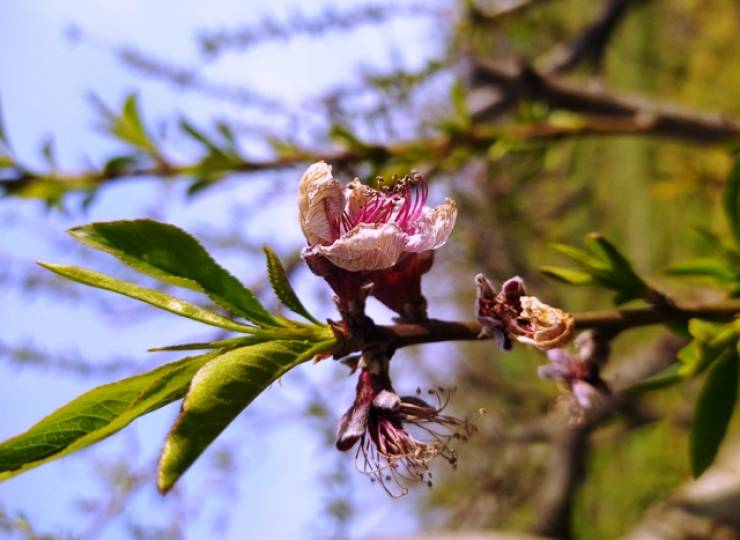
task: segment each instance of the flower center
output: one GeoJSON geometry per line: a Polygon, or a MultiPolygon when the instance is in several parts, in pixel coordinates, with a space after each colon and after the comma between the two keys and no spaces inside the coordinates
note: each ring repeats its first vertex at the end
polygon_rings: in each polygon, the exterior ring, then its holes
{"type": "Polygon", "coordinates": [[[344,234],[360,224],[378,224],[394,222],[405,232],[411,234],[416,232],[417,223],[422,214],[428,195],[428,188],[425,180],[419,173],[415,173],[411,176],[407,176],[399,182],[390,190],[375,190],[365,203],[352,213],[347,209],[343,212],[338,224],[340,234],[344,234]]]}

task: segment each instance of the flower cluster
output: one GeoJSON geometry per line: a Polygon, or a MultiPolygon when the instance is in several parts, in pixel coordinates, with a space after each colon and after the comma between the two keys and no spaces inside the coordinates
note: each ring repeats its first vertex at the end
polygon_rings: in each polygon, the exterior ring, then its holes
{"type": "Polygon", "coordinates": [[[388,189],[374,189],[355,180],[344,187],[333,178],[330,166],[322,161],[309,167],[299,182],[299,210],[301,227],[308,244],[303,251],[303,257],[313,272],[325,278],[337,295],[341,309],[360,312],[364,303],[363,286],[373,284],[366,290],[406,320],[423,320],[426,316],[426,303],[421,292],[421,275],[430,270],[433,260],[433,251],[445,244],[456,220],[457,210],[453,200],[447,199],[434,209],[425,206],[429,190],[424,178],[416,172],[403,178],[388,189]]]}
{"type": "MultiPolygon", "coordinates": [[[[440,389],[429,392],[436,398],[436,404],[431,404],[417,396],[400,396],[394,391],[389,374],[390,349],[374,340],[374,324],[364,313],[366,296],[372,295],[399,315],[403,322],[418,322],[426,319],[426,301],[421,290],[421,277],[432,268],[435,250],[445,244],[455,223],[457,211],[454,201],[447,199],[434,209],[427,206],[428,188],[424,178],[415,173],[395,181],[392,187],[377,189],[355,180],[344,186],[334,179],[329,165],[321,161],[310,166],[299,183],[299,222],[308,243],[301,254],[311,270],[325,279],[335,292],[342,321],[334,324],[335,332],[346,339],[347,347],[334,350],[335,358],[362,348],[362,355],[348,362],[359,374],[354,402],[339,421],[335,446],[342,452],[356,447],[356,468],[378,482],[393,496],[406,495],[410,482],[431,482],[430,461],[439,456],[455,467],[458,458],[449,444],[455,439],[467,439],[476,427],[467,421],[443,414],[450,395],[440,389]]],[[[498,293],[486,277],[480,274],[476,277],[477,288],[476,315],[483,328],[482,335],[494,338],[502,350],[511,350],[514,340],[545,350],[561,346],[568,342],[573,332],[573,316],[526,294],[523,279],[516,277],[507,280],[498,293]]],[[[560,348],[551,356],[552,364],[541,369],[540,375],[567,383],[579,401],[587,399],[587,389],[598,387],[598,373],[584,372],[585,364],[560,348]]]]}
{"type": "Polygon", "coordinates": [[[467,439],[475,430],[475,426],[469,422],[442,413],[450,397],[441,389],[429,391],[436,397],[437,405],[431,405],[418,396],[400,396],[393,390],[388,371],[388,358],[382,355],[365,353],[360,362],[360,371],[354,403],[341,418],[337,432],[336,447],[342,451],[348,451],[360,442],[355,456],[357,469],[379,482],[391,496],[401,496],[407,493],[409,484],[413,482],[427,482],[431,487],[432,475],[428,462],[437,457],[441,457],[454,467],[458,457],[449,444],[453,439],[467,439]],[[409,426],[424,434],[424,440],[420,440],[407,430],[409,426]]]}
{"type": "Polygon", "coordinates": [[[527,296],[523,280],[519,276],[508,279],[502,286],[501,291],[497,293],[490,281],[481,273],[475,277],[477,287],[476,316],[482,327],[482,337],[493,337],[501,350],[512,350],[512,339],[545,350],[561,346],[569,341],[572,335],[574,324],[572,315],[543,303],[537,297],[527,296]]]}

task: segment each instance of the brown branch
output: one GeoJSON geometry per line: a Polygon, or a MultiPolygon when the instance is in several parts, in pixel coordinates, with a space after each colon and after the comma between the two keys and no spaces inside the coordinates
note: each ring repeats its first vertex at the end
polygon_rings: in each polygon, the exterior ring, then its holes
{"type": "MultiPolygon", "coordinates": [[[[702,113],[651,101],[647,99],[619,94],[604,89],[586,88],[580,83],[568,82],[560,78],[544,74],[529,66],[507,65],[480,59],[473,59],[473,85],[478,87],[493,86],[514,104],[520,100],[542,101],[553,108],[599,117],[604,126],[608,126],[612,129],[621,124],[623,132],[631,131],[637,133],[655,135],[703,144],[726,143],[740,138],[740,121],[717,114],[702,113]]],[[[491,103],[479,105],[472,117],[477,121],[486,121],[501,113],[500,98],[491,103]]]]}
{"type": "MultiPolygon", "coordinates": [[[[323,151],[305,150],[264,160],[244,159],[230,167],[229,174],[282,170],[322,160],[339,167],[388,161],[410,155],[424,155],[422,159],[431,162],[440,161],[452,155],[454,150],[462,148],[483,152],[499,139],[523,141],[553,141],[582,136],[633,135],[661,135],[703,143],[721,143],[740,137],[740,122],[707,116],[652,111],[649,107],[638,110],[605,95],[578,90],[572,90],[541,77],[543,92],[553,104],[559,103],[564,108],[591,115],[585,116],[571,126],[561,126],[544,123],[526,124],[508,130],[483,123],[471,128],[467,132],[387,145],[367,144],[357,148],[323,151]],[[572,92],[582,92],[580,98],[572,92]]],[[[121,171],[90,170],[73,173],[37,173],[21,168],[0,169],[0,188],[6,194],[16,194],[36,186],[53,185],[56,195],[61,187],[66,192],[91,190],[106,184],[134,177],[172,178],[198,175],[200,163],[176,164],[161,159],[150,165],[140,166],[121,171]]],[[[541,91],[530,92],[532,98],[539,96],[541,91]]]]}
{"type": "Polygon", "coordinates": [[[626,15],[629,7],[645,2],[645,0],[609,0],[594,20],[585,28],[577,39],[567,46],[560,45],[544,55],[543,71],[547,73],[563,73],[571,70],[583,63],[587,63],[595,69],[599,67],[602,61],[609,41],[626,15]]]}
{"type": "MultiPolygon", "coordinates": [[[[730,321],[740,313],[740,301],[735,300],[714,304],[678,304],[670,306],[634,308],[587,312],[574,314],[576,330],[597,329],[612,333],[616,333],[632,328],[650,325],[680,323],[695,318],[720,321],[730,321]]],[[[422,323],[378,326],[376,332],[369,336],[369,341],[384,341],[396,348],[425,343],[479,339],[481,328],[478,322],[454,322],[432,320],[422,323]]]]}

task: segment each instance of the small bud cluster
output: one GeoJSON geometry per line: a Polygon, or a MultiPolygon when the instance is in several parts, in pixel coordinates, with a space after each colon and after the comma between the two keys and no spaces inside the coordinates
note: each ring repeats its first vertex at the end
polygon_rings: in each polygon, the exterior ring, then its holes
{"type": "Polygon", "coordinates": [[[574,410],[573,418],[575,422],[580,422],[586,418],[588,412],[610,395],[609,388],[600,376],[601,367],[606,363],[609,355],[609,347],[608,340],[594,331],[587,331],[579,334],[574,342],[575,354],[563,348],[556,348],[546,351],[550,363],[539,367],[538,372],[540,378],[559,382],[566,387],[566,398],[574,410]]]}

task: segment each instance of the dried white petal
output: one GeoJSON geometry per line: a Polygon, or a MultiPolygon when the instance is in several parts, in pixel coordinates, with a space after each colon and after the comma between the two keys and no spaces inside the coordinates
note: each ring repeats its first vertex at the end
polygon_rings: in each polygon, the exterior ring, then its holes
{"type": "Polygon", "coordinates": [[[324,256],[335,265],[349,271],[368,271],[384,269],[391,267],[396,263],[403,252],[405,235],[401,229],[394,223],[383,223],[381,224],[361,224],[355,227],[332,244],[327,246],[321,245],[315,246],[312,251],[324,256]]]}
{"type": "Polygon", "coordinates": [[[331,167],[322,161],[315,163],[309,167],[302,177],[299,184],[299,202],[300,225],[309,245],[321,244],[326,245],[331,244],[338,236],[338,226],[345,204],[345,198],[341,184],[334,179],[331,172],[331,167]]]}
{"type": "Polygon", "coordinates": [[[544,350],[562,346],[569,341],[573,332],[574,322],[572,315],[566,312],[543,303],[537,297],[522,296],[520,300],[522,308],[520,318],[528,320],[531,327],[531,336],[517,336],[518,341],[535,346],[544,350]]]}

